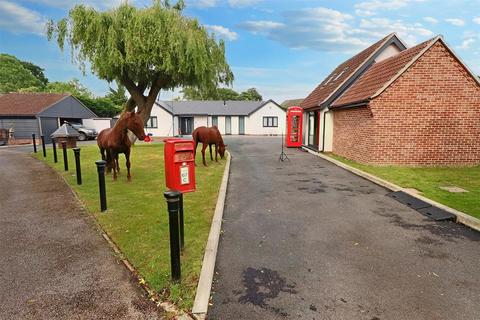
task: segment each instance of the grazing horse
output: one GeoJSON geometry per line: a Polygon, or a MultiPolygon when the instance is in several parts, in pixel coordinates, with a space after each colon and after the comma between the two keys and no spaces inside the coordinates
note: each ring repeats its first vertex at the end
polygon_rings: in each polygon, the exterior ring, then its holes
{"type": "Polygon", "coordinates": [[[113,168],[113,180],[117,180],[117,171],[119,173],[118,154],[125,153],[127,172],[127,177],[129,182],[131,180],[130,169],[130,151],[132,143],[128,136],[128,129],[140,140],[144,140],[146,136],[144,130],[144,122],[138,113],[125,111],[121,116],[113,128],[104,129],[99,134],[97,138],[97,143],[103,160],[107,160],[107,172],[110,172],[113,168]]]}
{"type": "Polygon", "coordinates": [[[195,145],[195,149],[194,153],[196,154],[196,150],[199,142],[202,142],[202,157],[204,166],[207,166],[205,158],[205,150],[208,144],[209,147],[211,159],[213,161],[212,149],[212,145],[215,145],[215,161],[218,162],[218,153],[223,160],[225,154],[226,146],[223,141],[222,137],[217,127],[218,126],[208,127],[203,126],[197,128],[193,131],[192,135],[195,145]]]}

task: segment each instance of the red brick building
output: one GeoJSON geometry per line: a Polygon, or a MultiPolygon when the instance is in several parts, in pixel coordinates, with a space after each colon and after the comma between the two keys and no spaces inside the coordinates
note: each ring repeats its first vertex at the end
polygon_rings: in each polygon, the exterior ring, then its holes
{"type": "Polygon", "coordinates": [[[395,34],[391,34],[337,67],[301,104],[305,111],[304,123],[306,130],[304,141],[305,146],[320,151],[332,151],[337,154],[360,162],[384,165],[388,164],[411,165],[472,165],[480,163],[480,84],[478,79],[447,45],[440,36],[408,49],[395,34]]]}

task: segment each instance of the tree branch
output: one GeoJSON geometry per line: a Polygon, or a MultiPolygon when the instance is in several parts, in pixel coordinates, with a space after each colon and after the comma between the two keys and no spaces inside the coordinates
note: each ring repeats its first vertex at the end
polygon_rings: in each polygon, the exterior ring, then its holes
{"type": "Polygon", "coordinates": [[[120,81],[125,87],[129,92],[131,96],[135,101],[138,106],[142,106],[145,104],[146,100],[145,96],[143,95],[144,87],[143,89],[137,86],[129,77],[124,74],[123,74],[120,81]]]}

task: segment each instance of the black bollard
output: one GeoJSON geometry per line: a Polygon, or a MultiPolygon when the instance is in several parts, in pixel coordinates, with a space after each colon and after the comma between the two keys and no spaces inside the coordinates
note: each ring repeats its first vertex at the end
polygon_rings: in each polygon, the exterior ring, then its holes
{"type": "Polygon", "coordinates": [[[67,151],[66,147],[67,145],[65,141],[62,141],[61,143],[63,152],[64,166],[64,170],[67,171],[68,171],[68,160],[67,151]]]}
{"type": "Polygon", "coordinates": [[[41,135],[41,141],[42,145],[43,157],[46,157],[46,153],[45,140],[44,135],[41,135]]]}
{"type": "Polygon", "coordinates": [[[33,145],[34,153],[37,153],[36,140],[34,132],[32,135],[33,145]]]}
{"type": "Polygon", "coordinates": [[[107,210],[106,192],[105,183],[105,173],[106,161],[102,160],[99,160],[95,162],[97,166],[99,185],[100,203],[101,211],[103,212],[107,210]]]}
{"type": "Polygon", "coordinates": [[[179,205],[181,193],[177,191],[164,191],[164,196],[167,202],[169,218],[170,249],[171,261],[171,270],[172,280],[175,282],[179,282],[181,278],[180,251],[179,219],[179,205]]]}
{"type": "Polygon", "coordinates": [[[182,253],[184,250],[184,220],[183,201],[183,193],[180,193],[179,204],[179,218],[180,238],[180,247],[182,253]]]}
{"type": "Polygon", "coordinates": [[[80,158],[80,148],[73,148],[75,158],[76,168],[76,173],[77,183],[78,185],[82,185],[81,167],[80,158]]]}
{"type": "Polygon", "coordinates": [[[58,162],[57,155],[56,143],[54,139],[52,137],[52,143],[53,153],[54,159],[54,163],[57,163],[58,162]]]}

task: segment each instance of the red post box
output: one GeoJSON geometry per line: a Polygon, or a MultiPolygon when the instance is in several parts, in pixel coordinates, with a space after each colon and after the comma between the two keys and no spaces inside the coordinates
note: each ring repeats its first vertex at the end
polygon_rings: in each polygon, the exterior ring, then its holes
{"type": "Polygon", "coordinates": [[[192,192],[196,190],[195,173],[194,150],[194,142],[191,140],[187,140],[176,138],[164,139],[165,144],[164,151],[165,171],[166,185],[168,189],[180,191],[181,193],[192,192]]]}
{"type": "Polygon", "coordinates": [[[287,147],[302,147],[302,126],[303,120],[302,122],[303,108],[296,106],[287,108],[287,130],[286,139],[285,143],[287,147]]]}

